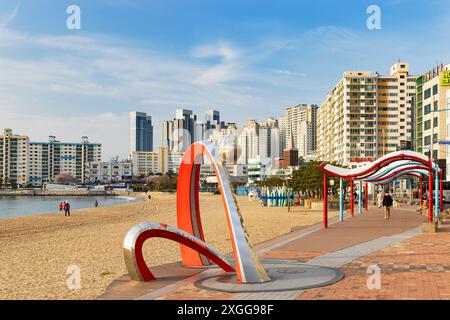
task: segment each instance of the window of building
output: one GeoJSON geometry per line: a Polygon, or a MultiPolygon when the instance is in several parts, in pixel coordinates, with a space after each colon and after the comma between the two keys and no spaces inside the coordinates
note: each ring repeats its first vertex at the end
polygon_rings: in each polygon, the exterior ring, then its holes
{"type": "Polygon", "coordinates": [[[427,120],[426,122],[425,120],[424,126],[424,130],[428,130],[431,129],[431,120],[427,120]]]}
{"type": "Polygon", "coordinates": [[[426,91],[425,89],[424,95],[424,99],[427,99],[431,97],[431,89],[427,89],[426,91]]]}
{"type": "Polygon", "coordinates": [[[424,109],[424,113],[425,115],[430,113],[431,111],[431,104],[427,104],[429,105],[425,105],[424,109]]]}
{"type": "Polygon", "coordinates": [[[433,86],[433,95],[439,94],[438,93],[438,85],[437,84],[433,86]]]}
{"type": "Polygon", "coordinates": [[[436,127],[438,126],[438,117],[435,117],[433,120],[433,126],[436,127]]]}

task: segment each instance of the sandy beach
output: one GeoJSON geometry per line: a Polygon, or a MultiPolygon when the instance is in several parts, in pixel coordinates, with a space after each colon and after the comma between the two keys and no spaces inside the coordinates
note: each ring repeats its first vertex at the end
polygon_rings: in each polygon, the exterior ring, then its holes
{"type": "MultiPolygon", "coordinates": [[[[77,210],[68,219],[61,214],[49,214],[7,219],[0,219],[0,299],[94,299],[103,293],[112,281],[126,273],[123,257],[123,238],[132,226],[144,222],[160,222],[176,226],[176,194],[152,193],[152,199],[147,201],[114,206],[77,210]],[[69,290],[66,285],[68,266],[79,266],[81,273],[81,290],[69,290]]],[[[288,212],[286,208],[264,208],[258,207],[257,201],[250,201],[245,197],[238,197],[238,202],[253,245],[291,231],[291,227],[313,224],[322,220],[322,212],[295,208],[288,212]]],[[[232,251],[220,196],[209,194],[200,194],[200,205],[206,240],[212,247],[225,254],[232,251]]],[[[163,239],[150,239],[144,246],[144,254],[149,265],[158,265],[180,260],[179,245],[163,239]]],[[[330,212],[330,216],[336,216],[337,212],[330,212]]]]}

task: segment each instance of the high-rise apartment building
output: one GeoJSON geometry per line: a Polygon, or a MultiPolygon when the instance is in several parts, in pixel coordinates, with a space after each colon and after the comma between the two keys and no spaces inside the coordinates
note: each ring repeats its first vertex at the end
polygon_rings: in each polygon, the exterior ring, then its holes
{"type": "Polygon", "coordinates": [[[216,110],[210,109],[212,110],[207,110],[205,113],[205,124],[204,122],[205,128],[204,126],[205,134],[205,139],[208,139],[215,130],[219,130],[225,127],[224,121],[220,121],[220,112],[216,110]]]}
{"type": "Polygon", "coordinates": [[[412,135],[412,107],[414,100],[417,76],[409,75],[409,67],[407,63],[398,62],[392,67],[389,75],[382,75],[367,71],[350,71],[344,72],[343,77],[328,95],[325,101],[317,111],[317,158],[324,161],[335,161],[342,165],[355,167],[369,162],[388,153],[407,148],[411,145],[412,135]]]}
{"type": "Polygon", "coordinates": [[[146,152],[153,151],[153,131],[152,118],[145,113],[139,112],[130,112],[130,153],[137,151],[144,151],[146,152]]]}
{"type": "Polygon", "coordinates": [[[279,146],[279,151],[280,157],[282,158],[283,151],[287,148],[287,126],[288,128],[287,120],[286,116],[282,116],[278,118],[279,137],[280,135],[279,146]]]}
{"type": "Polygon", "coordinates": [[[56,176],[61,173],[68,173],[82,183],[86,182],[86,165],[90,162],[101,161],[101,144],[90,143],[87,137],[82,137],[81,143],[68,143],[57,141],[55,136],[50,136],[48,142],[30,142],[28,136],[18,136],[13,134],[11,129],[5,129],[3,136],[0,136],[0,177],[4,185],[9,185],[13,184],[22,185],[32,184],[35,186],[40,186],[51,181],[56,176]]]}
{"type": "Polygon", "coordinates": [[[86,176],[87,164],[91,162],[100,162],[102,157],[102,148],[101,144],[89,142],[88,137],[84,136],[80,143],[70,143],[57,141],[55,136],[50,136],[48,142],[29,142],[29,182],[36,186],[40,186],[46,183],[51,182],[54,177],[61,173],[68,173],[82,183],[86,183],[86,176]]]}
{"type": "MultiPolygon", "coordinates": [[[[173,120],[163,121],[163,146],[168,148],[170,151],[179,152],[185,152],[192,143],[196,141],[196,127],[197,117],[193,114],[192,110],[182,109],[176,109],[176,116],[173,120]]],[[[197,136],[199,136],[198,131],[197,132],[197,136]]]]}
{"type": "Polygon", "coordinates": [[[259,157],[259,132],[260,124],[255,120],[249,120],[246,125],[242,128],[238,134],[237,139],[237,146],[239,150],[238,164],[247,164],[249,159],[255,159],[259,157]]]}
{"type": "Polygon", "coordinates": [[[273,159],[281,157],[282,151],[280,148],[280,130],[278,125],[278,121],[275,117],[270,117],[264,122],[260,124],[259,131],[259,156],[261,159],[268,158],[273,159]]]}
{"type": "Polygon", "coordinates": [[[302,104],[286,109],[285,122],[285,138],[286,144],[285,148],[297,149],[300,157],[314,159],[316,155],[317,141],[317,112],[318,106],[310,104],[302,104]],[[291,140],[292,142],[290,146],[287,145],[291,140]]]}
{"type": "Polygon", "coordinates": [[[433,161],[437,162],[444,173],[446,180],[450,180],[450,149],[449,145],[450,137],[450,106],[450,65],[445,66],[439,65],[417,79],[416,112],[416,145],[417,151],[430,156],[430,150],[433,150],[432,155],[433,161]]]}
{"type": "Polygon", "coordinates": [[[28,136],[14,135],[12,129],[8,128],[3,130],[4,132],[0,139],[0,184],[5,186],[16,185],[27,185],[29,178],[28,164],[29,150],[29,140],[28,136]]]}

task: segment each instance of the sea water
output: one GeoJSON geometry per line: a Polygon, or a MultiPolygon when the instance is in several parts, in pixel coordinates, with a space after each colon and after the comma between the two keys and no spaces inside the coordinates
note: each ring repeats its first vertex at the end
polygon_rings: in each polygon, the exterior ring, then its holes
{"type": "Polygon", "coordinates": [[[135,201],[137,199],[130,197],[102,196],[0,196],[0,218],[7,218],[49,213],[55,213],[59,212],[59,205],[61,202],[68,201],[71,207],[71,212],[75,210],[94,207],[95,201],[97,201],[100,207],[127,203],[135,201]]]}

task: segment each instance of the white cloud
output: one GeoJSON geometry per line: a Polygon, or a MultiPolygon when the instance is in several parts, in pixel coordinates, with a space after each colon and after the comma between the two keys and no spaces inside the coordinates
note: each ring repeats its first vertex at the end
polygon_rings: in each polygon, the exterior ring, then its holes
{"type": "MultiPolygon", "coordinates": [[[[107,159],[113,156],[118,155],[122,157],[127,157],[122,146],[128,146],[128,113],[122,113],[118,114],[109,112],[100,114],[94,114],[87,116],[53,116],[51,115],[41,116],[37,114],[26,114],[11,112],[4,110],[0,110],[0,119],[8,118],[8,127],[12,127],[15,133],[29,136],[31,141],[47,141],[48,135],[55,135],[60,141],[77,142],[81,141],[81,137],[87,135],[91,142],[103,143],[104,155],[107,159]]],[[[4,124],[2,120],[0,123],[4,124]]]]}
{"type": "Polygon", "coordinates": [[[12,12],[6,16],[0,17],[0,28],[4,28],[8,26],[10,23],[14,21],[17,16],[19,12],[21,3],[19,1],[18,3],[12,12]]]}
{"type": "MultiPolygon", "coordinates": [[[[78,130],[80,134],[92,136],[91,131],[99,133],[98,142],[105,141],[105,155],[118,154],[125,157],[128,152],[128,130],[120,130],[126,137],[118,150],[118,144],[108,143],[110,138],[107,130],[99,132],[87,119],[98,119],[98,115],[108,112],[115,114],[137,110],[147,112],[153,116],[155,127],[154,143],[157,146],[161,140],[160,124],[163,119],[172,118],[176,107],[194,108],[198,113],[215,105],[224,105],[225,100],[230,109],[245,107],[248,102],[248,88],[244,89],[228,86],[224,82],[236,79],[243,69],[237,67],[238,50],[229,45],[221,44],[205,45],[193,50],[200,57],[217,56],[222,60],[218,64],[202,61],[192,61],[147,50],[133,48],[119,39],[98,36],[92,37],[36,35],[21,33],[6,28],[0,30],[0,45],[3,49],[0,53],[0,106],[15,114],[24,114],[23,123],[32,124],[31,115],[39,114],[46,126],[39,126],[29,130],[23,127],[21,133],[33,136],[40,132],[39,137],[47,136],[50,129],[56,135],[64,134],[64,130],[78,130]],[[68,119],[72,125],[68,126],[59,126],[61,118],[68,119]],[[212,89],[211,84],[221,85],[212,89]]],[[[14,115],[4,113],[0,120],[0,126],[22,128],[14,115]]],[[[122,125],[114,120],[109,128],[128,126],[128,119],[123,119],[122,125]]]]}
{"type": "Polygon", "coordinates": [[[192,53],[193,57],[201,59],[218,57],[221,60],[216,64],[203,72],[193,80],[193,83],[197,85],[215,85],[239,79],[243,77],[242,68],[242,61],[238,61],[240,56],[240,52],[229,44],[225,42],[218,42],[220,43],[197,46],[192,49],[192,53]]]}
{"type": "Polygon", "coordinates": [[[220,57],[225,61],[234,60],[240,56],[240,54],[238,50],[230,45],[229,43],[225,42],[219,42],[219,43],[203,45],[197,46],[192,49],[192,55],[197,58],[201,58],[220,57]]]}
{"type": "Polygon", "coordinates": [[[276,70],[272,70],[274,73],[282,75],[291,76],[296,76],[305,77],[306,75],[306,73],[301,72],[293,71],[282,69],[278,69],[276,70]]]}

